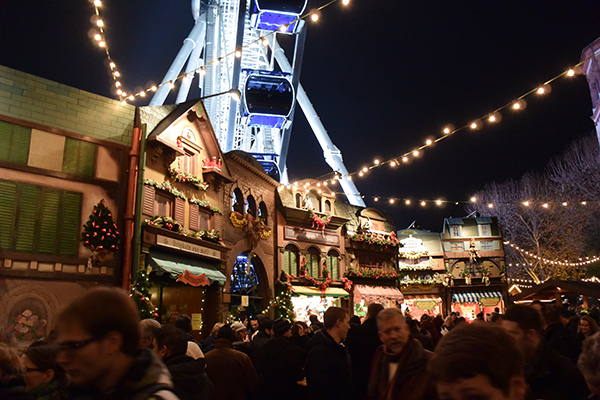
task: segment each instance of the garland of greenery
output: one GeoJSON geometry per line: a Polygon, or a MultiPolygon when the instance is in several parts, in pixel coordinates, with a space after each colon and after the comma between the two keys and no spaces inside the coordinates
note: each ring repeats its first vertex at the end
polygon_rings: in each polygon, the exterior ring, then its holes
{"type": "Polygon", "coordinates": [[[317,229],[324,231],[325,228],[327,224],[331,221],[332,215],[326,212],[325,211],[325,216],[323,217],[318,216],[312,209],[309,209],[309,220],[312,221],[312,228],[317,229]]]}
{"type": "Polygon", "coordinates": [[[212,205],[208,200],[201,200],[194,198],[193,198],[188,201],[192,204],[196,204],[200,207],[207,209],[221,215],[223,214],[221,210],[217,207],[212,205]]]}
{"type": "Polygon", "coordinates": [[[291,296],[293,292],[290,280],[290,276],[285,273],[283,270],[275,285],[275,298],[271,300],[270,304],[274,309],[275,318],[281,318],[294,319],[295,315],[293,309],[293,305],[291,300],[291,296]]]}
{"type": "Polygon", "coordinates": [[[200,230],[189,236],[191,237],[219,244],[223,244],[223,240],[222,239],[219,231],[212,229],[214,230],[200,230]]]}
{"type": "Polygon", "coordinates": [[[417,259],[426,256],[428,256],[428,252],[426,250],[420,251],[413,250],[403,251],[400,248],[399,253],[399,257],[403,258],[412,259],[417,259]]]}
{"type": "Polygon", "coordinates": [[[182,199],[185,200],[187,199],[183,193],[172,187],[172,186],[169,182],[165,181],[161,183],[151,179],[144,179],[144,185],[148,185],[167,192],[173,194],[173,195],[182,199]]]}
{"type": "Polygon", "coordinates": [[[358,269],[352,268],[348,269],[345,275],[346,276],[361,277],[365,278],[384,279],[397,279],[397,272],[395,271],[390,272],[386,272],[381,269],[375,269],[362,267],[356,268],[358,269]]]}
{"type": "Polygon", "coordinates": [[[433,270],[432,266],[428,264],[429,265],[403,265],[399,266],[399,269],[403,271],[422,271],[433,270]]]}
{"type": "Polygon", "coordinates": [[[178,182],[187,183],[197,187],[197,188],[206,192],[209,186],[208,182],[203,182],[197,177],[191,174],[184,172],[178,170],[174,168],[168,168],[168,176],[178,182]]]}
{"type": "Polygon", "coordinates": [[[330,276],[325,260],[323,263],[323,280],[319,280],[307,275],[308,273],[308,269],[306,265],[306,258],[303,256],[301,259],[301,263],[299,273],[299,277],[303,278],[311,283],[314,287],[318,288],[321,292],[321,299],[322,299],[326,290],[330,285],[333,281],[330,276]]]}
{"type": "Polygon", "coordinates": [[[412,278],[405,276],[400,282],[401,287],[417,286],[431,286],[437,284],[442,284],[443,280],[438,273],[435,273],[432,278],[419,278],[421,277],[412,278]]]}
{"type": "Polygon", "coordinates": [[[150,299],[151,296],[149,291],[151,284],[149,278],[149,269],[143,268],[139,268],[136,280],[133,282],[131,289],[131,295],[140,313],[141,319],[151,318],[158,319],[158,313],[155,312],[155,308],[150,299]]]}
{"type": "Polygon", "coordinates": [[[374,244],[384,246],[387,250],[387,246],[399,246],[399,241],[396,236],[395,232],[391,232],[383,237],[373,236],[369,233],[363,234],[355,233],[351,235],[347,236],[350,241],[361,242],[365,242],[372,245],[374,244]]]}
{"type": "Polygon", "coordinates": [[[183,232],[181,225],[174,219],[170,217],[164,216],[160,216],[156,215],[149,220],[147,219],[142,222],[143,225],[146,225],[165,229],[179,233],[183,232]]]}

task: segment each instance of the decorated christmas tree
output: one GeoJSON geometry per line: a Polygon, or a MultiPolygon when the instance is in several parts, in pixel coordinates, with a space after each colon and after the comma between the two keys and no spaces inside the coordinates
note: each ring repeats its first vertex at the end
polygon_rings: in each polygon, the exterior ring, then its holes
{"type": "Polygon", "coordinates": [[[292,290],[291,285],[288,281],[286,273],[283,270],[280,277],[275,286],[275,297],[272,302],[272,306],[274,309],[274,313],[275,319],[280,318],[285,318],[293,320],[295,316],[294,317],[293,305],[291,299],[292,290]]]}
{"type": "Polygon", "coordinates": [[[131,295],[139,310],[142,319],[151,318],[157,319],[158,315],[153,304],[150,299],[151,298],[150,291],[150,282],[147,269],[141,268],[138,271],[137,277],[131,288],[131,295]]]}
{"type": "Polygon", "coordinates": [[[112,212],[106,207],[103,198],[94,208],[88,220],[84,226],[84,229],[81,235],[81,240],[86,248],[90,249],[92,253],[88,262],[88,266],[97,265],[102,262],[108,253],[118,250],[120,234],[117,226],[112,217],[112,212]]]}

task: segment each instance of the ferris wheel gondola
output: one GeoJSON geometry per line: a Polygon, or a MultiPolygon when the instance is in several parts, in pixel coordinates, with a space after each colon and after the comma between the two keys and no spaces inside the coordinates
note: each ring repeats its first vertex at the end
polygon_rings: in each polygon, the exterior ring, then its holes
{"type": "Polygon", "coordinates": [[[293,86],[288,78],[291,74],[273,71],[253,70],[244,70],[247,74],[244,85],[242,98],[243,102],[243,117],[247,126],[258,126],[282,129],[287,122],[295,102],[295,95],[293,86]]]}
{"type": "Polygon", "coordinates": [[[308,0],[254,0],[254,5],[251,20],[252,26],[256,29],[271,31],[279,31],[283,33],[294,34],[298,32],[301,26],[298,19],[305,10],[308,0]]]}

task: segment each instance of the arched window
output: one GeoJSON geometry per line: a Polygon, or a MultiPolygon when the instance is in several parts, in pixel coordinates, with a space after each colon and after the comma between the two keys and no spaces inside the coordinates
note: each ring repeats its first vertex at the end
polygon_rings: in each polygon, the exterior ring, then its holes
{"type": "Polygon", "coordinates": [[[325,200],[324,205],[324,209],[323,211],[328,213],[331,214],[332,210],[331,204],[330,200],[325,200]]]}
{"type": "Polygon", "coordinates": [[[264,222],[266,225],[268,222],[268,211],[266,205],[262,200],[259,204],[258,211],[258,218],[264,222]]]}
{"type": "Polygon", "coordinates": [[[258,296],[260,293],[259,281],[253,264],[249,261],[246,253],[238,255],[237,259],[233,267],[230,279],[231,284],[230,287],[230,292],[234,294],[254,296],[258,296]]]}
{"type": "Polygon", "coordinates": [[[335,280],[339,280],[339,258],[338,260],[339,255],[336,251],[332,250],[331,249],[328,253],[326,263],[331,279],[335,280]]]}
{"type": "Polygon", "coordinates": [[[319,278],[319,269],[320,253],[318,249],[312,247],[308,249],[308,252],[306,258],[307,275],[315,278],[319,278]]]}
{"type": "Polygon", "coordinates": [[[256,218],[257,216],[257,212],[256,201],[255,201],[253,196],[249,195],[246,200],[246,210],[245,208],[246,213],[256,218]]]}
{"type": "Polygon", "coordinates": [[[243,197],[241,190],[239,188],[235,188],[233,192],[232,197],[232,211],[241,213],[242,214],[244,213],[243,204],[244,204],[243,197]]]}
{"type": "Polygon", "coordinates": [[[298,250],[295,246],[290,244],[285,247],[284,255],[283,268],[286,274],[298,276],[298,265],[299,255],[298,250]]]}
{"type": "Polygon", "coordinates": [[[321,204],[320,197],[311,192],[307,196],[311,203],[314,210],[320,212],[321,210],[321,204]]]}
{"type": "Polygon", "coordinates": [[[302,195],[300,193],[296,193],[295,196],[295,207],[298,208],[302,208],[302,195]]]}

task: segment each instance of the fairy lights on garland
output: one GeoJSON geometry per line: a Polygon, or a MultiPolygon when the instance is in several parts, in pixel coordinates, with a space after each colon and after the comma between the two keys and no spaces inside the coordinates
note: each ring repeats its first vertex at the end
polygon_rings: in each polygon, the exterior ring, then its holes
{"type": "Polygon", "coordinates": [[[518,251],[525,256],[533,258],[540,261],[545,264],[565,266],[584,266],[600,261],[600,256],[596,256],[592,258],[586,257],[585,261],[580,257],[581,262],[576,262],[560,261],[550,260],[532,253],[523,249],[507,240],[505,240],[503,244],[508,245],[518,251]]]}
{"type": "MultiPolygon", "coordinates": [[[[104,22],[100,16],[100,8],[102,4],[100,0],[94,0],[95,15],[92,19],[96,25],[97,31],[94,37],[99,47],[105,49],[111,72],[119,98],[124,105],[129,101],[133,101],[139,97],[145,97],[148,92],[156,92],[159,87],[168,86],[172,89],[175,88],[175,83],[186,78],[196,73],[203,74],[208,66],[212,65],[216,65],[222,62],[227,62],[226,58],[233,57],[240,57],[243,49],[249,48],[259,43],[265,46],[269,45],[269,37],[274,37],[277,31],[271,32],[237,49],[201,66],[189,71],[187,71],[170,81],[155,85],[134,94],[128,94],[122,90],[122,85],[118,78],[121,76],[117,69],[116,65],[112,59],[109,52],[104,30],[105,26],[104,22]]],[[[349,4],[351,0],[331,0],[331,1],[289,22],[281,27],[279,31],[285,32],[291,26],[295,24],[300,20],[309,18],[314,22],[318,21],[322,10],[339,1],[345,6],[349,4]]]]}

